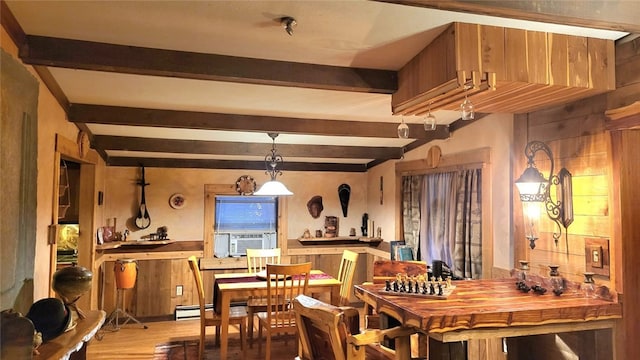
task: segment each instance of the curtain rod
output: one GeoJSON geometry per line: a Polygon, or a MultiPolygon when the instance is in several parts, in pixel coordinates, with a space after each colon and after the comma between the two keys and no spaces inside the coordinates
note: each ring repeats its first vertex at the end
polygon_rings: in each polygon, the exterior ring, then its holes
{"type": "Polygon", "coordinates": [[[485,167],[485,163],[479,162],[481,163],[474,163],[455,165],[446,166],[434,168],[424,169],[418,169],[400,172],[400,176],[405,176],[422,175],[440,173],[456,172],[466,170],[481,169],[485,167]]]}

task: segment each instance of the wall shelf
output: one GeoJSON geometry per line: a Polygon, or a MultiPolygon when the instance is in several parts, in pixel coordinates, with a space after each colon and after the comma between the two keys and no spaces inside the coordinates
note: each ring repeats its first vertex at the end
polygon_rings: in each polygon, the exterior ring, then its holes
{"type": "Polygon", "coordinates": [[[301,244],[306,245],[315,245],[338,244],[359,244],[364,243],[372,245],[377,245],[384,240],[380,238],[374,238],[352,236],[344,237],[337,236],[339,237],[324,237],[318,238],[314,237],[310,238],[299,238],[298,240],[301,244]]]}

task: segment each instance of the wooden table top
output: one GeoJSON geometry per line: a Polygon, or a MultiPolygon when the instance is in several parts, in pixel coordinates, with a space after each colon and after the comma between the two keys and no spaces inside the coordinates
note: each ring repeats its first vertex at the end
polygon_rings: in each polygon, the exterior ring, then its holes
{"type": "MultiPolygon", "coordinates": [[[[216,279],[226,281],[214,281],[213,302],[215,311],[222,311],[223,307],[221,297],[217,294],[229,294],[235,299],[245,299],[250,296],[263,296],[267,294],[267,281],[263,279],[257,279],[247,281],[249,277],[256,277],[255,273],[243,272],[245,273],[220,273],[214,275],[216,279]],[[238,279],[238,282],[229,281],[233,279],[238,279]]],[[[339,289],[342,283],[337,279],[332,277],[320,270],[311,270],[308,286],[309,290],[319,290],[323,289],[332,291],[332,303],[337,303],[339,298],[339,289]]]]}
{"type": "Polygon", "coordinates": [[[400,320],[406,325],[415,327],[426,333],[442,333],[455,330],[483,328],[525,326],[558,323],[567,323],[622,318],[621,304],[616,301],[584,298],[578,291],[571,291],[556,297],[549,291],[543,295],[537,295],[532,292],[524,293],[516,289],[515,279],[493,279],[491,280],[469,280],[452,282],[457,287],[447,299],[430,299],[413,296],[391,295],[379,293],[384,289],[385,284],[355,285],[356,297],[375,307],[377,312],[386,314],[400,320]]]}
{"type": "MultiPolygon", "coordinates": [[[[218,283],[217,285],[222,291],[231,290],[231,291],[249,288],[253,288],[266,289],[267,285],[267,281],[258,279],[255,281],[249,281],[222,283],[218,283]]],[[[312,270],[308,285],[311,287],[324,286],[338,286],[342,283],[333,277],[321,275],[326,275],[322,270],[312,270]],[[313,275],[318,275],[318,278],[314,278],[313,275]]],[[[245,278],[257,275],[256,274],[244,272],[246,273],[220,273],[214,275],[215,279],[222,279],[245,278]]]]}

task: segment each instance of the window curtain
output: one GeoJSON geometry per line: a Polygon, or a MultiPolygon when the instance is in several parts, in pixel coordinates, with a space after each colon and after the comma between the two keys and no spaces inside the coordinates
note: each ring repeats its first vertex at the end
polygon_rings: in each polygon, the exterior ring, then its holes
{"type": "Polygon", "coordinates": [[[441,260],[449,265],[453,264],[453,259],[455,239],[456,221],[456,173],[451,172],[449,173],[443,173],[431,174],[424,176],[422,191],[422,197],[420,227],[424,235],[420,239],[420,251],[424,260],[429,264],[434,260],[441,260]]]}
{"type": "Polygon", "coordinates": [[[403,177],[403,221],[405,242],[414,249],[415,258],[423,260],[430,264],[435,260],[441,260],[451,267],[457,277],[480,279],[482,274],[481,191],[481,168],[462,171],[403,177]]]}
{"type": "Polygon", "coordinates": [[[481,223],[482,216],[481,207],[481,169],[473,169],[471,170],[461,171],[457,173],[456,206],[454,256],[454,260],[453,265],[455,274],[461,277],[477,279],[482,277],[482,249],[481,244],[482,240],[481,223]]]}
{"type": "Polygon", "coordinates": [[[420,228],[420,198],[422,191],[422,185],[424,176],[405,176],[403,179],[403,232],[405,244],[411,247],[413,250],[414,259],[418,259],[417,252],[419,246],[420,228]]]}

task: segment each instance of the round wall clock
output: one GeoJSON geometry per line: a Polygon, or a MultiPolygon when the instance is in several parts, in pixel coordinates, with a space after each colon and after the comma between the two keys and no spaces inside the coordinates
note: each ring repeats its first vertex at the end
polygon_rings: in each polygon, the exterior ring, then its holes
{"type": "Polygon", "coordinates": [[[244,176],[240,176],[236,182],[236,191],[241,195],[251,195],[256,189],[256,183],[254,179],[250,176],[248,175],[242,175],[244,176]]]}
{"type": "Polygon", "coordinates": [[[183,194],[177,193],[175,194],[174,194],[170,197],[169,202],[170,206],[175,209],[179,209],[183,208],[186,204],[186,200],[183,194]]]}

